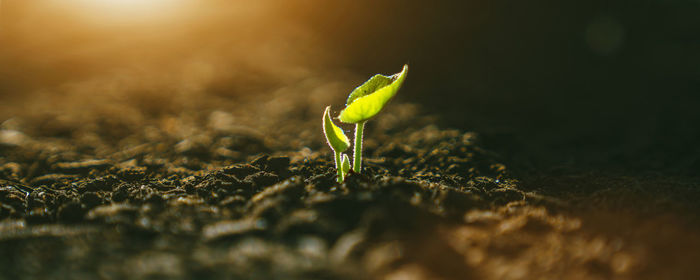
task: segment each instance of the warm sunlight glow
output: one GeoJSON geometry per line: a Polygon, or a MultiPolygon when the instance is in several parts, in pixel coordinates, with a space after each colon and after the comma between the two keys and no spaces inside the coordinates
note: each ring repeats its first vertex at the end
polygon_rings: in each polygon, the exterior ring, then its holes
{"type": "Polygon", "coordinates": [[[74,0],[78,9],[87,16],[106,23],[111,22],[140,22],[154,20],[158,20],[169,17],[182,10],[185,0],[74,0]]]}

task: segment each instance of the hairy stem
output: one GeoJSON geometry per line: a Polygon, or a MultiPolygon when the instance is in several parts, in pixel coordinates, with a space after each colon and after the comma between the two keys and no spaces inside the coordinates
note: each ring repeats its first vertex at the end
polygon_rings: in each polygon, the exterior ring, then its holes
{"type": "Polygon", "coordinates": [[[337,176],[337,182],[341,183],[344,179],[344,176],[341,163],[341,159],[342,157],[340,152],[334,151],[335,153],[335,163],[338,175],[337,176]]]}
{"type": "Polygon", "coordinates": [[[361,171],[362,147],[363,133],[365,122],[361,122],[356,124],[355,137],[354,147],[353,162],[353,168],[354,172],[358,173],[362,172],[361,171]]]}

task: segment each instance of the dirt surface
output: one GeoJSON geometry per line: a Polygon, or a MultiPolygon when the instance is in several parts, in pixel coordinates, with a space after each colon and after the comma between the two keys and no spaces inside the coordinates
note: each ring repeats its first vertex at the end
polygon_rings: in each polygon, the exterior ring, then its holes
{"type": "Polygon", "coordinates": [[[106,118],[104,109],[84,109],[80,117],[65,113],[61,119],[35,114],[7,119],[3,122],[0,165],[0,269],[3,279],[473,279],[692,279],[700,275],[694,261],[700,256],[697,179],[690,177],[646,176],[608,176],[598,173],[584,174],[560,170],[543,175],[516,176],[504,163],[508,158],[487,149],[477,133],[435,127],[436,117],[420,117],[420,107],[393,102],[383,116],[368,124],[363,174],[350,174],[345,183],[337,184],[330,151],[323,143],[319,116],[289,118],[289,114],[306,115],[305,108],[295,108],[285,114],[255,118],[251,112],[258,108],[276,109],[274,102],[256,106],[250,103],[246,110],[205,110],[131,120],[128,116],[106,118]]]}

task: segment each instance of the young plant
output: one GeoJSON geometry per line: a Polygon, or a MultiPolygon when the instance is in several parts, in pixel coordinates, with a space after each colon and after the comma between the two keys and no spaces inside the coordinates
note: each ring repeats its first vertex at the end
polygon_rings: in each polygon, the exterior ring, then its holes
{"type": "Polygon", "coordinates": [[[340,161],[349,161],[347,155],[342,154],[350,145],[349,139],[338,126],[333,123],[330,116],[330,106],[327,106],[324,113],[323,120],[323,129],[328,145],[334,150],[335,158],[335,163],[337,171],[337,181],[342,182],[349,169],[349,162],[345,163],[340,161]],[[348,168],[344,168],[346,163],[348,168]]]}
{"type": "Polygon", "coordinates": [[[404,81],[408,70],[408,65],[405,64],[401,72],[390,76],[386,76],[378,74],[372,77],[363,84],[353,90],[347,99],[346,106],[341,112],[339,116],[339,120],[344,123],[356,124],[354,143],[353,166],[353,171],[357,173],[361,173],[361,166],[363,131],[365,123],[379,113],[393,96],[397,93],[404,81]]]}

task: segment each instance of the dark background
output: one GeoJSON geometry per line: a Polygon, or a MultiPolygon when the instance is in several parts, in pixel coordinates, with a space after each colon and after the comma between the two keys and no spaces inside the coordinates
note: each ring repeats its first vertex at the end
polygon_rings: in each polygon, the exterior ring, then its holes
{"type": "MultiPolygon", "coordinates": [[[[486,146],[500,153],[519,172],[570,170],[603,170],[607,172],[680,174],[691,175],[700,169],[700,132],[698,128],[700,91],[700,1],[397,1],[264,1],[264,9],[251,9],[252,19],[246,9],[239,13],[211,12],[236,10],[238,5],[220,1],[202,2],[198,17],[184,17],[162,23],[98,25],[85,23],[55,7],[7,0],[0,12],[0,97],[7,102],[21,97],[25,107],[35,92],[102,77],[120,69],[156,73],[190,67],[181,62],[204,52],[221,64],[212,71],[219,73],[206,82],[205,90],[233,91],[282,86],[286,81],[273,63],[308,66],[307,76],[325,72],[346,71],[346,85],[358,84],[374,73],[395,73],[406,62],[412,67],[406,85],[397,100],[421,104],[424,113],[438,115],[440,126],[481,132],[486,146]],[[260,44],[269,48],[258,52],[260,44]],[[238,77],[227,69],[237,69],[238,77]]],[[[177,86],[175,82],[148,83],[149,91],[158,91],[162,85],[177,86]]],[[[147,75],[134,75],[137,80],[157,79],[147,75]]],[[[166,75],[165,81],[179,80],[166,75]]]]}
{"type": "Polygon", "coordinates": [[[383,71],[390,72],[404,61],[411,64],[411,75],[401,99],[421,102],[429,113],[441,115],[444,125],[476,130],[484,134],[497,149],[523,165],[548,168],[563,165],[577,168],[641,172],[693,173],[700,169],[699,150],[700,60],[700,1],[467,1],[383,1],[379,4],[354,3],[341,8],[317,7],[325,12],[313,17],[313,27],[349,57],[342,62],[361,72],[383,71]],[[357,14],[364,14],[362,21],[357,21],[357,14]]]}

